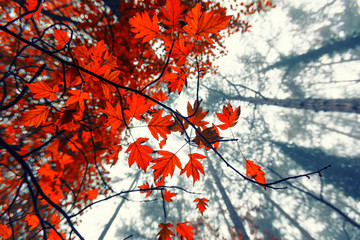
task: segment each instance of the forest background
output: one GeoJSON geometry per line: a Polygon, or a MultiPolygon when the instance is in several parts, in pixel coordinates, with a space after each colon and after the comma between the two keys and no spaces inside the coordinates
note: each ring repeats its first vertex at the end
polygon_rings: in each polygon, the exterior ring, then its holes
{"type": "MultiPolygon", "coordinates": [[[[241,115],[236,125],[225,133],[228,140],[237,139],[237,141],[222,142],[217,150],[239,170],[246,173],[243,155],[261,165],[267,179],[276,179],[316,171],[329,164],[333,166],[322,173],[322,177],[315,176],[288,181],[279,187],[287,186],[286,190],[274,190],[269,188],[265,191],[259,186],[240,182],[238,177],[210,153],[203,153],[212,161],[204,160],[205,175],[195,184],[173,177],[166,184],[180,187],[188,191],[201,193],[201,197],[208,199],[206,211],[197,215],[190,213],[196,208],[195,197],[179,191],[167,211],[167,220],[175,222],[184,215],[198,238],[206,239],[212,237],[229,239],[236,236],[236,220],[240,220],[251,239],[300,239],[355,239],[359,234],[359,166],[359,151],[357,147],[359,140],[359,71],[357,67],[359,59],[359,6],[356,1],[344,0],[340,1],[304,1],[300,3],[276,2],[277,7],[268,13],[251,14],[251,32],[233,36],[225,42],[229,57],[220,59],[214,64],[219,65],[219,71],[215,73],[208,72],[201,81],[199,93],[204,110],[209,110],[207,121],[216,122],[216,112],[221,112],[223,105],[241,106],[241,115]]],[[[111,233],[122,239],[130,236],[134,239],[153,239],[164,216],[161,194],[144,199],[144,194],[132,193],[121,199],[95,205],[93,215],[83,215],[79,229],[87,240],[98,234],[106,235],[104,229],[117,206],[120,211],[116,218],[117,223],[107,235],[107,239],[112,239],[111,233]],[[107,213],[98,222],[99,211],[107,213]],[[100,226],[89,231],[90,223],[100,226]]],[[[133,181],[128,176],[138,176],[139,169],[128,167],[126,148],[124,148],[116,165],[110,169],[111,185],[118,191],[136,188],[146,182],[150,182],[149,176],[140,176],[133,181]]],[[[197,99],[193,86],[184,89],[180,95],[172,95],[168,101],[180,112],[186,112],[187,99],[197,99]]],[[[152,134],[144,129],[144,125],[132,119],[132,135],[151,138],[152,134]]],[[[178,146],[183,136],[173,140],[167,139],[167,146],[178,146]]],[[[186,153],[176,155],[182,159],[188,157],[186,153]]],[[[176,152],[176,148],[171,147],[166,150],[176,152]]]]}

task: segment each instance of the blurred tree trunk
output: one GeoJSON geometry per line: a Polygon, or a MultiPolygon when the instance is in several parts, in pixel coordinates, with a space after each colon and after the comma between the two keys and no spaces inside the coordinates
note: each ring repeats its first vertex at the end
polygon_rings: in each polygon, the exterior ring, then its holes
{"type": "Polygon", "coordinates": [[[265,72],[277,68],[286,67],[291,68],[295,66],[300,63],[305,63],[318,61],[319,58],[324,55],[332,55],[332,54],[344,52],[350,49],[354,49],[358,46],[360,46],[360,35],[358,32],[357,34],[351,35],[343,39],[339,40],[335,40],[317,49],[311,50],[303,54],[285,57],[281,59],[277,62],[263,69],[262,72],[265,72]]]}
{"type": "Polygon", "coordinates": [[[243,219],[240,218],[236,211],[236,210],[230,200],[214,168],[209,158],[207,158],[209,167],[210,173],[214,179],[216,185],[227,208],[231,219],[234,225],[236,232],[237,236],[242,236],[241,240],[248,240],[250,239],[246,232],[245,228],[243,224],[243,219]]]}
{"type": "Polygon", "coordinates": [[[309,148],[301,147],[296,145],[273,141],[275,146],[279,147],[283,154],[290,158],[298,164],[304,169],[308,171],[312,171],[317,170],[329,164],[333,165],[325,171],[322,175],[323,179],[327,184],[331,184],[340,190],[346,195],[358,200],[360,199],[360,195],[358,190],[360,189],[360,181],[358,181],[358,177],[360,174],[360,157],[341,157],[339,156],[326,154],[324,151],[318,148],[309,148]]]}
{"type": "Polygon", "coordinates": [[[253,104],[260,105],[271,105],[288,108],[305,109],[316,111],[326,111],[341,112],[360,113],[360,98],[346,99],[318,99],[314,98],[314,99],[309,98],[303,99],[292,99],[290,98],[286,99],[264,98],[254,97],[232,96],[227,95],[223,94],[225,99],[232,100],[237,100],[249,102],[253,104]]]}
{"type": "Polygon", "coordinates": [[[268,196],[268,194],[263,191],[260,192],[265,196],[267,202],[271,203],[289,222],[299,230],[303,237],[303,239],[314,240],[315,240],[309,233],[298,224],[298,222],[285,212],[282,207],[281,207],[268,196]]]}

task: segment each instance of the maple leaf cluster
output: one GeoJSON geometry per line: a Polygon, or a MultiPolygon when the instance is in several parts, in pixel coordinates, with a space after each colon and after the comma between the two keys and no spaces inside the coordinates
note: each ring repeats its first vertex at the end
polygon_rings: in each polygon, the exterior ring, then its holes
{"type": "MultiPolygon", "coordinates": [[[[88,0],[72,4],[65,0],[54,1],[27,0],[22,3],[18,1],[3,1],[0,6],[2,10],[0,39],[3,57],[0,61],[0,70],[4,91],[0,91],[2,121],[0,125],[0,173],[1,207],[0,238],[7,239],[20,234],[26,229],[29,235],[38,238],[42,234],[50,239],[62,239],[72,233],[82,238],[75,226],[76,220],[99,195],[110,196],[115,192],[109,185],[108,167],[119,162],[119,154],[128,154],[127,162],[130,168],[136,166],[145,174],[151,174],[153,185],[147,182],[140,186],[140,191],[148,197],[154,192],[158,192],[167,204],[176,200],[176,191],[166,189],[165,181],[176,174],[191,178],[194,185],[205,173],[203,163],[207,157],[197,152],[204,149],[216,151],[222,139],[220,132],[235,126],[240,116],[240,106],[234,110],[230,102],[217,116],[221,124],[210,123],[204,120],[210,112],[203,110],[200,99],[187,102],[187,113],[183,114],[170,107],[166,102],[171,93],[181,94],[188,84],[198,84],[205,72],[217,68],[211,64],[216,55],[214,50],[223,48],[224,30],[235,32],[243,30],[244,21],[240,19],[240,13],[236,16],[226,15],[227,9],[209,1],[195,3],[191,1],[167,0],[165,5],[159,5],[158,1],[122,1],[119,7],[120,15],[116,16],[105,6],[99,7],[100,2],[88,0]],[[187,159],[180,159],[177,153],[166,150],[168,137],[176,134],[184,136],[188,144],[192,147],[187,159]],[[152,139],[134,136],[132,130],[138,122],[144,123],[152,139]],[[14,225],[9,215],[18,214],[12,219],[20,219],[14,225]]],[[[265,184],[264,174],[256,164],[246,161],[247,175],[260,183],[265,184]]],[[[192,227],[186,222],[176,224],[176,233],[183,239],[193,239],[192,227]]],[[[159,239],[168,239],[173,236],[172,223],[161,223],[159,239]]],[[[206,208],[206,198],[196,198],[198,211],[203,214],[206,208]]],[[[263,11],[271,7],[263,3],[263,11]]]]}

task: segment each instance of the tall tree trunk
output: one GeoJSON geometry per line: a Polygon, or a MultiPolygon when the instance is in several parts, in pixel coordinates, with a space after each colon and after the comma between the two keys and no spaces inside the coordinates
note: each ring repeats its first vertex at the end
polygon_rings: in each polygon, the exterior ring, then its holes
{"type": "Polygon", "coordinates": [[[260,192],[265,196],[265,197],[268,203],[269,201],[283,216],[294,226],[299,230],[303,237],[303,239],[311,240],[315,240],[309,233],[298,224],[298,222],[289,215],[275,202],[268,196],[268,194],[263,191],[260,192]]]}
{"type": "Polygon", "coordinates": [[[254,104],[263,105],[271,105],[283,107],[287,108],[306,109],[317,111],[324,111],[343,112],[356,113],[360,113],[360,98],[346,99],[316,99],[318,98],[294,99],[289,98],[287,99],[263,98],[253,97],[231,96],[224,94],[226,99],[231,100],[239,100],[249,102],[254,104]]]}
{"type": "MultiPolygon", "coordinates": [[[[129,194],[126,194],[119,204],[114,212],[114,213],[108,222],[105,226],[105,227],[103,231],[99,237],[98,239],[101,240],[103,240],[105,237],[112,224],[113,223],[121,208],[125,201],[126,197],[129,194]]],[[[135,177],[129,189],[131,189],[135,186],[134,185],[138,179],[140,175],[140,172],[138,172],[135,176],[135,177]]]]}
{"type": "Polygon", "coordinates": [[[347,133],[334,128],[327,127],[326,124],[313,121],[310,121],[313,123],[320,126],[320,127],[329,131],[335,132],[343,135],[349,137],[353,138],[357,140],[360,140],[360,135],[358,135],[351,133],[347,133]]]}
{"type": "Polygon", "coordinates": [[[209,167],[210,173],[214,179],[216,185],[227,208],[229,212],[230,217],[234,225],[236,232],[238,236],[242,235],[242,240],[248,240],[250,239],[246,232],[245,228],[243,224],[243,220],[240,218],[230,200],[218,176],[209,158],[207,158],[209,167]]]}
{"type": "Polygon", "coordinates": [[[298,64],[302,62],[305,63],[309,62],[316,61],[323,55],[330,55],[336,53],[340,53],[350,49],[357,48],[355,47],[360,46],[360,33],[355,35],[351,35],[345,38],[346,39],[336,40],[317,49],[309,51],[303,54],[293,56],[285,57],[281,59],[277,62],[263,69],[262,72],[265,72],[275,68],[287,67],[291,68],[298,64]]]}

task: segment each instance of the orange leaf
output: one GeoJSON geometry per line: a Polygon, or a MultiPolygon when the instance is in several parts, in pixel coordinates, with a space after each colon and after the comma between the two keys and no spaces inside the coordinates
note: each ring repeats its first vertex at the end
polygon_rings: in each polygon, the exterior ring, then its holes
{"type": "Polygon", "coordinates": [[[175,194],[177,193],[173,193],[169,191],[168,191],[165,189],[162,194],[162,198],[166,201],[171,202],[173,201],[171,198],[177,195],[175,194]]]}
{"type": "Polygon", "coordinates": [[[161,223],[160,225],[159,223],[159,226],[161,229],[157,235],[159,235],[158,240],[171,240],[171,236],[174,236],[174,234],[172,230],[170,229],[173,225],[171,223],[167,223],[165,224],[161,223]]]}
{"type": "Polygon", "coordinates": [[[214,126],[210,128],[205,128],[205,129],[201,131],[201,137],[196,131],[196,136],[193,141],[194,142],[198,145],[198,148],[201,148],[205,146],[205,147],[208,151],[210,149],[210,145],[206,142],[206,140],[212,144],[216,144],[215,145],[216,150],[219,144],[219,140],[220,140],[223,138],[219,136],[219,133],[216,127],[214,126]]]}
{"type": "Polygon", "coordinates": [[[235,126],[240,115],[241,111],[240,106],[233,111],[233,109],[230,103],[228,103],[228,107],[224,106],[223,107],[223,114],[221,113],[216,113],[216,114],[220,121],[221,121],[225,124],[218,125],[219,128],[223,130],[226,130],[227,128],[235,126]]]}
{"type": "Polygon", "coordinates": [[[170,68],[177,72],[178,73],[171,73],[165,76],[164,77],[165,80],[167,80],[168,86],[170,92],[174,92],[177,90],[179,94],[180,94],[185,84],[186,87],[187,85],[187,77],[189,73],[186,72],[182,69],[178,67],[175,67],[171,66],[170,68]]]}
{"type": "Polygon", "coordinates": [[[217,15],[212,12],[201,12],[201,4],[197,2],[197,4],[189,13],[186,17],[186,21],[188,24],[188,26],[185,26],[184,29],[190,36],[194,36],[198,39],[202,37],[202,36],[206,38],[209,43],[213,43],[213,41],[209,38],[209,34],[216,34],[217,32],[226,28],[231,17],[232,16],[225,16],[217,15]]]}
{"type": "Polygon", "coordinates": [[[55,29],[54,31],[54,35],[55,39],[60,47],[64,47],[64,46],[68,41],[70,39],[67,35],[67,31],[62,30],[58,29],[55,29]]]}
{"type": "MultiPolygon", "coordinates": [[[[252,178],[259,183],[265,184],[265,173],[262,171],[260,166],[256,164],[252,161],[250,160],[246,160],[246,176],[249,176],[250,174],[250,178],[252,178]]],[[[267,189],[265,188],[267,187],[263,186],[264,189],[267,189]]]]}
{"type": "Polygon", "coordinates": [[[81,90],[69,90],[68,92],[72,94],[72,96],[71,96],[67,99],[66,104],[69,105],[75,103],[77,103],[79,105],[81,112],[84,112],[85,108],[85,104],[84,101],[85,99],[90,100],[90,98],[89,93],[80,91],[81,90]]]}
{"type": "Polygon", "coordinates": [[[197,204],[197,208],[198,208],[201,214],[203,214],[203,213],[206,209],[207,204],[206,203],[208,200],[205,198],[200,198],[202,199],[197,198],[193,201],[195,202],[199,202],[197,204]]]}
{"type": "Polygon", "coordinates": [[[143,97],[137,94],[133,94],[131,97],[126,100],[129,106],[129,109],[124,111],[127,116],[130,117],[134,117],[138,120],[141,120],[141,115],[148,111],[151,105],[147,103],[146,99],[143,97]]]}
{"type": "MultiPolygon", "coordinates": [[[[204,112],[202,112],[202,107],[196,107],[201,104],[201,101],[199,101],[195,100],[194,106],[193,109],[191,105],[188,101],[187,109],[188,113],[189,116],[193,115],[193,116],[189,118],[189,121],[193,123],[195,125],[201,127],[202,127],[209,123],[201,120],[204,119],[208,113],[208,111],[204,112]],[[196,113],[194,115],[194,113],[196,109],[196,113]]],[[[189,124],[186,121],[184,124],[185,128],[187,128],[189,124]]]]}
{"type": "Polygon", "coordinates": [[[194,228],[189,225],[188,224],[187,226],[188,222],[183,222],[185,223],[178,223],[176,227],[176,231],[179,236],[180,234],[180,238],[182,239],[193,240],[193,237],[194,233],[192,231],[194,228]]]}
{"type": "Polygon", "coordinates": [[[30,226],[30,230],[31,230],[37,227],[40,221],[39,222],[39,218],[35,215],[26,215],[25,220],[28,224],[30,226]]]}
{"type": "Polygon", "coordinates": [[[22,119],[22,123],[25,124],[33,125],[36,127],[37,127],[44,123],[46,120],[49,113],[49,108],[46,106],[35,106],[35,109],[34,109],[24,112],[24,115],[22,119]]]}
{"type": "Polygon", "coordinates": [[[107,122],[113,129],[117,129],[121,127],[119,126],[121,126],[125,127],[122,115],[121,108],[120,104],[118,102],[115,108],[108,102],[106,102],[106,107],[103,111],[107,116],[108,117],[107,122]]]}
{"type": "Polygon", "coordinates": [[[132,166],[135,161],[136,161],[138,167],[142,169],[146,172],[146,168],[148,167],[150,162],[152,158],[149,154],[153,153],[153,149],[147,146],[141,145],[142,143],[147,141],[149,139],[147,138],[138,138],[135,143],[130,144],[130,145],[126,151],[126,152],[130,152],[129,158],[128,161],[130,167],[132,166]]]}
{"type": "Polygon", "coordinates": [[[154,138],[158,140],[158,135],[165,139],[167,138],[166,134],[170,134],[170,130],[168,128],[171,124],[172,126],[173,121],[169,120],[173,117],[170,115],[168,115],[164,117],[161,117],[163,112],[163,109],[161,109],[161,110],[154,114],[153,118],[151,120],[148,125],[148,127],[150,131],[154,138]]]}
{"type": "Polygon", "coordinates": [[[156,164],[151,167],[154,171],[155,179],[157,179],[161,176],[165,177],[170,174],[172,178],[175,168],[175,164],[178,168],[182,168],[180,160],[175,154],[168,151],[160,150],[156,152],[159,154],[164,157],[154,159],[152,162],[156,164]]]}
{"type": "MultiPolygon", "coordinates": [[[[145,183],[138,187],[141,189],[147,189],[151,188],[148,182],[145,183]]],[[[145,197],[146,198],[151,195],[152,191],[153,190],[140,190],[140,193],[147,193],[145,197]]]]}
{"type": "MultiPolygon", "coordinates": [[[[32,11],[36,9],[38,2],[38,0],[26,0],[26,1],[25,5],[28,11],[32,11]]],[[[36,12],[29,14],[25,16],[24,15],[24,19],[28,19],[32,17],[30,16],[37,15],[37,20],[39,20],[38,17],[39,19],[39,14],[41,10],[42,6],[41,6],[42,4],[40,0],[40,5],[38,10],[36,12]]]]}
{"type": "Polygon", "coordinates": [[[188,179],[191,175],[193,178],[194,183],[201,178],[199,173],[200,171],[203,175],[204,174],[204,170],[202,164],[196,159],[202,159],[206,158],[206,156],[196,153],[194,153],[189,155],[190,160],[189,161],[181,172],[180,175],[181,175],[186,172],[188,179]]]}
{"type": "Polygon", "coordinates": [[[32,96],[36,99],[47,98],[51,101],[53,101],[55,98],[56,100],[56,94],[59,90],[59,88],[57,84],[54,88],[52,88],[45,82],[38,81],[36,82],[31,84],[27,84],[27,85],[33,94],[34,93],[36,94],[32,96]]]}
{"type": "Polygon", "coordinates": [[[11,229],[4,224],[0,224],[0,238],[2,239],[6,239],[11,237],[12,233],[11,229]]]}
{"type": "Polygon", "coordinates": [[[91,200],[95,199],[98,195],[98,191],[97,189],[94,189],[87,191],[87,198],[91,200]]]}
{"type": "Polygon", "coordinates": [[[152,21],[151,20],[147,12],[145,12],[141,14],[138,13],[129,20],[130,25],[134,28],[131,29],[132,32],[136,33],[135,38],[145,38],[141,41],[144,43],[149,41],[156,37],[159,33],[159,28],[158,23],[159,21],[156,15],[154,15],[152,21]]]}
{"type": "Polygon", "coordinates": [[[185,9],[185,6],[181,5],[180,0],[167,0],[165,7],[162,7],[162,11],[166,19],[163,23],[172,27],[178,26],[180,25],[179,20],[179,19],[181,15],[185,9]]]}

